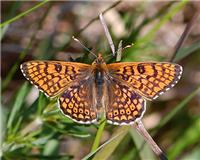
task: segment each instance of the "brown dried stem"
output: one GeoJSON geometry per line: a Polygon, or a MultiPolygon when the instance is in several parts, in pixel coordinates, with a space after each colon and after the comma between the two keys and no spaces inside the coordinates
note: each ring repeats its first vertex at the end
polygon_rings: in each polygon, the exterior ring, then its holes
{"type": "Polygon", "coordinates": [[[165,154],[164,153],[160,148],[155,142],[149,134],[145,128],[141,120],[135,123],[134,124],[133,126],[141,136],[143,136],[146,141],[150,146],[156,155],[162,160],[167,160],[167,158],[165,154]]]}

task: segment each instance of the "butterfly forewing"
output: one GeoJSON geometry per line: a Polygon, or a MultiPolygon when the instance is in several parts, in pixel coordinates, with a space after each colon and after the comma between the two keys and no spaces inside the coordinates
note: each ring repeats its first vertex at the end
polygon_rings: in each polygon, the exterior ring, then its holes
{"type": "Polygon", "coordinates": [[[71,83],[80,79],[85,79],[83,78],[87,76],[86,75],[90,74],[90,65],[79,63],[70,62],[52,61],[28,61],[30,62],[26,62],[21,65],[21,70],[24,76],[33,84],[42,91],[48,96],[50,97],[54,97],[63,92],[66,87],[71,83]]]}
{"type": "Polygon", "coordinates": [[[160,95],[171,88],[177,83],[181,76],[182,72],[182,68],[180,65],[171,63],[157,63],[151,62],[147,63],[143,62],[134,62],[132,63],[127,62],[123,63],[115,63],[109,64],[107,65],[109,72],[110,75],[114,78],[118,79],[124,83],[125,84],[134,88],[136,92],[140,94],[146,98],[150,100],[155,99],[160,95]]]}
{"type": "Polygon", "coordinates": [[[118,125],[126,125],[134,123],[137,120],[141,118],[142,118],[143,114],[145,111],[145,106],[146,102],[140,95],[135,92],[133,87],[130,87],[121,83],[122,82],[115,80],[117,79],[111,79],[107,81],[107,86],[108,102],[106,108],[106,118],[108,121],[110,123],[118,125]]]}
{"type": "Polygon", "coordinates": [[[97,111],[95,101],[94,92],[93,94],[94,81],[93,77],[89,77],[88,79],[82,80],[71,84],[64,92],[58,100],[60,109],[61,109],[64,114],[65,115],[71,118],[77,122],[81,123],[86,124],[94,123],[97,119],[97,111]]]}

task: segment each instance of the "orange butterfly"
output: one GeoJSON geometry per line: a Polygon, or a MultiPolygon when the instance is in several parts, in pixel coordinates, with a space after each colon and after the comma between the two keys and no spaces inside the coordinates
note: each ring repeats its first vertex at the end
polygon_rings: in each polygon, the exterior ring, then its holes
{"type": "Polygon", "coordinates": [[[151,100],[155,99],[160,95],[174,86],[178,82],[181,77],[183,69],[180,65],[171,63],[147,62],[130,62],[106,64],[100,53],[92,65],[73,62],[51,61],[32,61],[26,62],[21,65],[21,71],[25,77],[48,97],[58,97],[58,102],[60,110],[68,117],[79,123],[88,124],[96,122],[100,111],[104,113],[106,118],[109,123],[117,125],[129,125],[142,118],[145,111],[146,99],[151,100]]]}

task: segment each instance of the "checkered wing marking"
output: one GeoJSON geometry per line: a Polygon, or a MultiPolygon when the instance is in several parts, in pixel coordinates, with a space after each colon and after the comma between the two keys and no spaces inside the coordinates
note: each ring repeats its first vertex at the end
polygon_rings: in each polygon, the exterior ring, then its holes
{"type": "Polygon", "coordinates": [[[83,78],[85,77],[83,76],[88,74],[84,72],[89,72],[90,65],[79,63],[70,62],[54,61],[29,61],[22,64],[21,65],[21,70],[23,74],[28,80],[49,97],[54,97],[63,92],[64,90],[70,83],[79,79],[83,78]]]}
{"type": "Polygon", "coordinates": [[[108,91],[107,89],[108,97],[108,104],[106,108],[106,117],[108,122],[112,124],[119,125],[128,125],[133,124],[133,123],[141,118],[142,118],[143,114],[144,114],[145,110],[146,101],[138,94],[133,90],[136,90],[132,87],[129,87],[118,81],[114,79],[107,81],[107,85],[108,91]]]}
{"type": "Polygon", "coordinates": [[[93,92],[94,82],[93,77],[89,77],[91,78],[74,83],[70,84],[72,85],[68,87],[58,100],[60,109],[61,109],[64,115],[79,123],[86,124],[95,123],[93,122],[97,121],[97,115],[96,106],[94,98],[95,98],[93,92]]]}
{"type": "Polygon", "coordinates": [[[125,62],[123,63],[116,63],[108,64],[107,67],[108,65],[109,74],[113,77],[119,79],[125,83],[135,88],[136,91],[141,95],[150,100],[155,99],[160,95],[171,88],[178,82],[181,77],[183,68],[180,65],[171,63],[159,63],[149,62],[145,63],[141,62],[129,63],[130,62],[125,62]]]}

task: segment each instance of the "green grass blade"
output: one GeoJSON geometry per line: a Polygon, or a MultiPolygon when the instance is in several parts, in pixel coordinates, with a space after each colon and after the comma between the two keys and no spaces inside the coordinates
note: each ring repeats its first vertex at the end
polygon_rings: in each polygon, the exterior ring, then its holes
{"type": "Polygon", "coordinates": [[[82,159],[83,160],[88,160],[90,158],[97,152],[101,149],[102,149],[111,143],[115,140],[118,140],[118,138],[122,139],[121,136],[124,137],[128,131],[127,129],[129,129],[129,127],[125,126],[125,130],[124,128],[119,130],[122,131],[117,133],[115,131],[115,135],[114,133],[113,135],[110,139],[95,150],[92,152],[91,152],[82,159]]]}
{"type": "Polygon", "coordinates": [[[21,116],[18,118],[17,119],[15,122],[15,127],[14,125],[12,133],[15,134],[18,132],[21,125],[22,124],[23,116],[21,116]]]}
{"type": "Polygon", "coordinates": [[[106,123],[106,119],[104,118],[103,118],[100,123],[100,125],[97,132],[94,142],[92,147],[91,152],[96,150],[98,148],[100,141],[100,139],[103,133],[104,128],[106,123]]]}
{"type": "Polygon", "coordinates": [[[137,43],[142,44],[147,43],[155,37],[155,35],[160,28],[168,21],[174,16],[187,4],[188,0],[183,0],[179,2],[173,6],[172,7],[159,21],[144,37],[139,38],[137,43]]]}
{"type": "Polygon", "coordinates": [[[45,123],[45,126],[49,128],[56,133],[66,134],[72,136],[82,138],[86,138],[91,136],[89,133],[82,130],[80,129],[82,128],[77,128],[73,126],[75,125],[71,124],[65,124],[68,125],[68,128],[64,127],[66,128],[62,127],[58,127],[58,125],[65,125],[63,124],[59,124],[53,123],[55,124],[45,123]],[[71,129],[68,129],[69,128],[71,129]]]}
{"type": "Polygon", "coordinates": [[[19,19],[24,16],[25,16],[36,9],[40,7],[49,1],[50,0],[45,0],[41,2],[28,10],[24,12],[23,12],[20,14],[0,24],[1,29],[3,26],[4,28],[4,26],[9,24],[19,19]]]}
{"type": "Polygon", "coordinates": [[[37,110],[37,114],[39,117],[42,113],[43,109],[46,104],[45,98],[44,94],[40,92],[39,94],[38,105],[37,110]]]}
{"type": "Polygon", "coordinates": [[[96,154],[93,159],[94,160],[108,159],[111,154],[113,153],[116,148],[120,143],[124,137],[125,137],[129,130],[130,126],[121,126],[123,127],[118,127],[112,136],[113,137],[114,137],[119,134],[120,134],[115,140],[111,141],[106,145],[97,153],[96,154]]]}
{"type": "MultiPolygon", "coordinates": [[[[9,12],[7,16],[6,17],[7,19],[15,15],[17,10],[18,10],[21,5],[21,2],[16,2],[18,1],[14,2],[13,1],[11,8],[10,10],[9,8],[9,12]]],[[[9,24],[6,25],[2,27],[1,28],[1,33],[0,38],[2,39],[9,26],[9,24]]]]}
{"type": "Polygon", "coordinates": [[[5,26],[1,28],[1,29],[0,35],[1,41],[3,37],[8,28],[8,25],[5,25],[5,26]]]}
{"type": "Polygon", "coordinates": [[[185,98],[182,102],[175,107],[174,108],[168,115],[161,119],[161,120],[159,124],[156,128],[161,128],[173,118],[179,111],[183,109],[190,100],[199,93],[200,93],[200,86],[198,86],[197,89],[196,89],[191,93],[190,94],[190,95],[185,98]]]}
{"type": "MultiPolygon", "coordinates": [[[[37,34],[38,33],[33,33],[28,44],[24,50],[19,54],[19,58],[17,59],[15,63],[12,67],[8,73],[6,77],[2,82],[2,91],[7,87],[16,71],[19,69],[19,65],[22,59],[24,58],[31,47],[35,38],[35,37],[37,34]]],[[[37,27],[37,31],[40,31],[38,30],[42,27],[42,23],[47,15],[51,7],[51,5],[49,5],[48,10],[43,15],[40,20],[37,27]]]]}
{"type": "MultiPolygon", "coordinates": [[[[139,37],[135,44],[131,49],[128,50],[132,51],[131,50],[135,51],[136,49],[141,48],[144,46],[142,45],[149,44],[151,40],[152,42],[158,30],[167,22],[174,16],[187,4],[188,0],[183,0],[179,2],[178,2],[174,5],[172,7],[164,16],[159,19],[158,23],[155,24],[152,28],[147,34],[140,38],[139,37]]],[[[128,54],[127,56],[123,58],[124,61],[128,61],[132,58],[133,58],[134,55],[132,54],[128,54]]]]}
{"type": "Polygon", "coordinates": [[[24,101],[24,99],[26,96],[28,92],[28,84],[29,83],[25,82],[20,89],[18,93],[13,106],[9,117],[8,120],[7,127],[9,130],[12,126],[13,122],[14,121],[16,116],[20,110],[24,101]]]}
{"type": "Polygon", "coordinates": [[[140,157],[141,160],[152,159],[152,160],[156,158],[155,157],[154,155],[155,155],[152,150],[149,146],[145,141],[143,137],[137,133],[135,129],[131,128],[130,131],[131,136],[136,146],[139,153],[140,157]]]}
{"type": "Polygon", "coordinates": [[[43,154],[43,155],[48,156],[54,155],[52,156],[54,156],[58,154],[59,142],[59,141],[55,139],[52,139],[48,141],[44,147],[43,154]]]}
{"type": "Polygon", "coordinates": [[[180,154],[190,146],[194,144],[195,144],[199,143],[200,135],[200,117],[199,117],[191,124],[192,125],[181,132],[183,133],[180,133],[180,137],[178,137],[174,143],[168,151],[168,158],[171,159],[177,159],[179,155],[180,154]]]}
{"type": "Polygon", "coordinates": [[[200,145],[196,147],[192,150],[192,151],[185,154],[182,158],[182,160],[198,160],[200,156],[200,145]]]}
{"type": "Polygon", "coordinates": [[[19,68],[19,66],[21,59],[23,59],[28,51],[30,47],[32,44],[32,40],[31,40],[28,45],[27,48],[24,49],[20,54],[19,60],[18,58],[17,60],[8,73],[6,77],[2,82],[2,90],[4,90],[8,85],[12,79],[12,78],[15,73],[19,68]]]}
{"type": "Polygon", "coordinates": [[[188,47],[182,48],[178,51],[173,61],[174,62],[175,62],[179,61],[192,53],[193,53],[198,50],[200,49],[200,41],[198,42],[197,42],[188,47]]]}
{"type": "Polygon", "coordinates": [[[128,153],[124,154],[121,160],[132,160],[137,159],[134,157],[137,157],[138,153],[137,149],[135,148],[133,148],[129,150],[128,153]]]}

